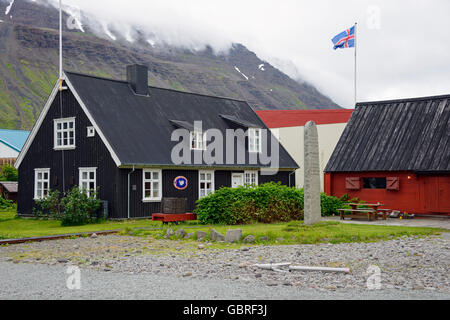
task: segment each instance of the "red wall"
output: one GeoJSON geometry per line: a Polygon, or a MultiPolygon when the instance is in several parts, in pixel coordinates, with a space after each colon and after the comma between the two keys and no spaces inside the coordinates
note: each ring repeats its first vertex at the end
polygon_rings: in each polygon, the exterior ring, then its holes
{"type": "Polygon", "coordinates": [[[386,205],[383,208],[405,211],[409,213],[445,213],[450,214],[450,175],[429,176],[423,175],[417,175],[411,172],[355,172],[351,173],[326,173],[324,179],[324,187],[327,194],[340,197],[347,192],[351,197],[356,197],[369,203],[375,203],[380,202],[386,205]],[[357,190],[346,190],[345,177],[398,177],[400,181],[399,190],[373,189],[363,189],[362,178],[360,182],[361,189],[357,190]]]}

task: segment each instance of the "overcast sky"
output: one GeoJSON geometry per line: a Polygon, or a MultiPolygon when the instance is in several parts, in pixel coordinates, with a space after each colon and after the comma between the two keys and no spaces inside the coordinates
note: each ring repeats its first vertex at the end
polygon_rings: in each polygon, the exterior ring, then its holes
{"type": "Polygon", "coordinates": [[[331,38],[358,21],[357,47],[358,59],[358,101],[393,99],[450,93],[450,0],[314,0],[163,0],[132,0],[122,1],[100,0],[62,0],[67,4],[74,5],[106,22],[120,24],[125,33],[127,24],[138,24],[152,30],[158,38],[170,43],[199,49],[206,44],[212,45],[216,51],[225,51],[233,41],[242,43],[259,56],[293,77],[299,75],[344,107],[353,107],[354,49],[333,50],[331,38]]]}

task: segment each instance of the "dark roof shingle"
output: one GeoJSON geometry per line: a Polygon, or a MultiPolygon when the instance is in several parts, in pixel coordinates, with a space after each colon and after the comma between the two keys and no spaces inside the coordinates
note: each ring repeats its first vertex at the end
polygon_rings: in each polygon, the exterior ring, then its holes
{"type": "Polygon", "coordinates": [[[437,172],[450,172],[450,95],[376,102],[358,103],[324,171],[330,172],[394,171],[437,172]]]}
{"type": "MultiPolygon", "coordinates": [[[[101,78],[74,73],[66,72],[67,77],[94,119],[123,165],[137,164],[148,165],[173,165],[171,158],[171,150],[178,142],[171,142],[171,134],[176,128],[172,120],[182,121],[192,125],[196,121],[203,121],[203,130],[214,128],[219,129],[225,135],[225,130],[230,128],[229,123],[218,115],[226,114],[259,126],[263,128],[267,128],[262,121],[245,101],[209,96],[153,87],[149,87],[149,97],[135,95],[130,88],[128,82],[101,78]]],[[[297,168],[298,166],[284,148],[280,146],[279,168],[297,168]]],[[[240,166],[250,167],[249,160],[247,155],[245,164],[240,166]]],[[[263,167],[268,166],[259,164],[255,166],[263,167]]]]}

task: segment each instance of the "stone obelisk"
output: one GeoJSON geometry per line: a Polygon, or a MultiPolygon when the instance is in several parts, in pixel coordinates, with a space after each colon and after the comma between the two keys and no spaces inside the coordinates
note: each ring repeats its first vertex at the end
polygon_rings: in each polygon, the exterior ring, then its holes
{"type": "Polygon", "coordinates": [[[304,223],[307,225],[311,225],[321,221],[320,188],[320,176],[319,157],[318,136],[317,127],[313,121],[309,121],[304,128],[304,223]]]}

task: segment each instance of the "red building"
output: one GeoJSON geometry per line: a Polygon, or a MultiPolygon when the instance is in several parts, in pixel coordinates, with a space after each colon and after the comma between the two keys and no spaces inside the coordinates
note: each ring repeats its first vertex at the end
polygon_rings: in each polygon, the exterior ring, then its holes
{"type": "Polygon", "coordinates": [[[450,214],[450,95],[377,102],[358,103],[324,171],[325,192],[336,196],[349,195],[371,203],[378,202],[385,204],[385,208],[421,214],[450,214]]]}

